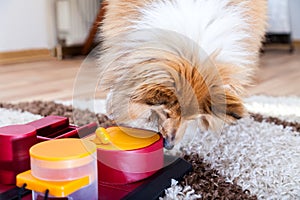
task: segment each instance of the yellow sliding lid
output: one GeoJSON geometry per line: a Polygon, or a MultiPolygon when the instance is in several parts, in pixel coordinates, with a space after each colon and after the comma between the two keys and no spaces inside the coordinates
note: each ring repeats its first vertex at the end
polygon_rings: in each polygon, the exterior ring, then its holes
{"type": "Polygon", "coordinates": [[[99,148],[109,150],[131,150],[143,148],[149,146],[154,143],[160,139],[160,137],[156,132],[147,130],[139,129],[124,127],[111,127],[106,129],[101,127],[96,130],[95,135],[90,136],[86,139],[91,141],[95,143],[98,149],[99,148]]]}
{"type": "Polygon", "coordinates": [[[91,142],[84,140],[73,138],[67,138],[63,139],[51,140],[39,143],[30,148],[30,156],[33,158],[46,161],[61,161],[78,159],[83,158],[89,156],[96,151],[96,146],[91,142]]]}

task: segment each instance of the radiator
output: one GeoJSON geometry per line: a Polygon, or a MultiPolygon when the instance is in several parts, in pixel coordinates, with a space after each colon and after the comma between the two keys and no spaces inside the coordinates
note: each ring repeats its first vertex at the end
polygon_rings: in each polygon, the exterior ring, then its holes
{"type": "Polygon", "coordinates": [[[59,42],[65,46],[79,45],[83,44],[88,34],[97,14],[99,10],[101,1],[97,0],[57,0],[55,5],[56,9],[56,25],[57,35],[59,42]]]}

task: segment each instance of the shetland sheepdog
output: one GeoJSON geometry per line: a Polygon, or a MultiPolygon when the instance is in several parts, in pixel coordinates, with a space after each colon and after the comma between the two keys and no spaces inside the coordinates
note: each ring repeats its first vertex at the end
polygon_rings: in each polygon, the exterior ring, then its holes
{"type": "Polygon", "coordinates": [[[158,131],[163,135],[165,148],[170,149],[181,139],[185,131],[187,122],[191,120],[197,121],[199,127],[215,130],[224,122],[232,123],[244,116],[247,112],[243,105],[243,99],[246,94],[247,86],[252,84],[252,78],[255,73],[259,57],[259,52],[266,28],[266,0],[261,0],[108,0],[104,2],[106,11],[101,27],[100,36],[102,43],[101,51],[98,63],[100,71],[100,86],[108,91],[107,100],[107,113],[119,124],[158,131]]]}

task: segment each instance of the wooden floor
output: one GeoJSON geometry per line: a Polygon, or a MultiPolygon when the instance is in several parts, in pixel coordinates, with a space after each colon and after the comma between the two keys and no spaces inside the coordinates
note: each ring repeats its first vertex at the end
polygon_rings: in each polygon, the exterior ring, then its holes
{"type": "Polygon", "coordinates": [[[300,48],[294,54],[290,54],[285,51],[267,51],[262,55],[261,60],[260,67],[256,79],[255,86],[249,89],[250,95],[260,94],[264,94],[274,96],[300,96],[300,48]]]}
{"type": "MultiPolygon", "coordinates": [[[[76,58],[59,61],[53,58],[53,59],[45,61],[27,63],[4,65],[0,66],[0,102],[15,102],[37,100],[71,100],[73,95],[73,89],[77,90],[80,78],[76,77],[84,58],[76,58]]],[[[266,51],[261,57],[261,62],[259,72],[256,78],[256,85],[248,90],[251,95],[258,94],[263,94],[275,96],[290,95],[295,95],[300,96],[300,51],[298,50],[293,54],[289,54],[285,51],[266,51]]],[[[88,73],[95,75],[94,70],[88,73]]]]}

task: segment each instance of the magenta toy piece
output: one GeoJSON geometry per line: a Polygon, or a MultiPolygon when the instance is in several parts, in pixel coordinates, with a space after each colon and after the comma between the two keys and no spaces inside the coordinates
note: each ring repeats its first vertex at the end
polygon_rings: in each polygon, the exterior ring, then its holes
{"type": "Polygon", "coordinates": [[[36,133],[36,129],[32,126],[28,125],[9,125],[11,126],[0,127],[0,153],[1,151],[0,158],[0,183],[5,184],[15,184],[15,178],[17,174],[24,171],[29,169],[30,165],[30,161],[29,150],[31,146],[37,143],[36,133]]]}
{"type": "Polygon", "coordinates": [[[163,167],[164,160],[163,147],[163,140],[161,136],[159,140],[149,146],[138,149],[132,150],[107,150],[99,148],[97,149],[98,165],[98,181],[105,184],[115,185],[126,184],[139,181],[148,177],[152,175],[157,171],[163,167]]]}
{"type": "Polygon", "coordinates": [[[91,123],[87,125],[81,127],[73,126],[75,125],[70,125],[69,122],[68,118],[59,116],[48,116],[46,117],[29,123],[27,124],[33,126],[36,128],[37,132],[37,138],[39,142],[44,141],[51,139],[70,138],[80,138],[92,133],[96,130],[97,126],[97,124],[95,123],[91,123]]]}

